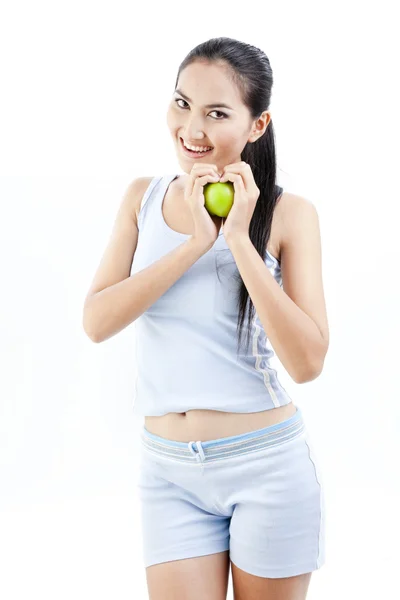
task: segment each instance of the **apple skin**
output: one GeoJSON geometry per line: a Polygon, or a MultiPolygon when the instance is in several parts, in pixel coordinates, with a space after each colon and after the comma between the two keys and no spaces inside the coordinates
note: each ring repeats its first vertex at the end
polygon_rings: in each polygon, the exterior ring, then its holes
{"type": "Polygon", "coordinates": [[[205,207],[210,214],[222,217],[227,217],[234,202],[234,184],[231,182],[213,182],[205,184],[203,190],[205,201],[205,207]]]}

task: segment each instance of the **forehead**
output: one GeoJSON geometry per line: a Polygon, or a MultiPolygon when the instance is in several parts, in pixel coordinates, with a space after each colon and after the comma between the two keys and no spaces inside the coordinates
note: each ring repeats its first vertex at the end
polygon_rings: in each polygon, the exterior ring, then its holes
{"type": "Polygon", "coordinates": [[[225,103],[234,108],[240,108],[242,101],[237,87],[230,77],[226,67],[213,63],[205,63],[195,62],[185,68],[180,74],[177,85],[177,89],[179,89],[192,99],[194,103],[201,105],[205,105],[210,102],[225,103]]]}

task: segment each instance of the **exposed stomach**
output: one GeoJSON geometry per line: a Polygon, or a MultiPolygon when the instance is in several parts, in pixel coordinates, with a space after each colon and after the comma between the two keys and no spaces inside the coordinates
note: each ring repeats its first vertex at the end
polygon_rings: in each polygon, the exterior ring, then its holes
{"type": "Polygon", "coordinates": [[[256,430],[279,423],[289,418],[296,412],[297,407],[291,402],[283,406],[255,413],[238,413],[198,409],[188,411],[184,413],[170,413],[160,416],[146,416],[144,425],[149,432],[169,440],[182,442],[197,441],[207,441],[241,434],[256,430]]]}

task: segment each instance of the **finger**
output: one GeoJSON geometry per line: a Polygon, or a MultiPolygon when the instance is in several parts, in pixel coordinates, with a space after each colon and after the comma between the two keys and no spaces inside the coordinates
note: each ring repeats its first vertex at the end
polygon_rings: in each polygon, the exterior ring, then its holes
{"type": "Polygon", "coordinates": [[[214,181],[219,179],[218,175],[217,175],[213,173],[208,173],[204,175],[195,179],[194,186],[194,191],[198,191],[206,185],[206,183],[214,181]]]}
{"type": "Polygon", "coordinates": [[[238,186],[242,185],[246,192],[249,193],[251,189],[254,189],[256,185],[254,179],[250,166],[248,164],[248,168],[240,166],[235,167],[224,173],[224,174],[220,181],[222,182],[229,181],[229,174],[236,175],[236,180],[238,182],[238,186]]]}
{"type": "Polygon", "coordinates": [[[215,181],[219,181],[219,175],[215,165],[203,164],[198,166],[197,170],[193,167],[189,176],[188,182],[188,194],[191,195],[194,190],[194,186],[197,179],[203,176],[208,175],[216,177],[215,181]]]}
{"type": "Polygon", "coordinates": [[[195,200],[201,198],[204,186],[208,183],[219,181],[219,177],[213,173],[209,173],[195,179],[194,183],[192,196],[194,196],[195,200]]]}
{"type": "Polygon", "coordinates": [[[210,170],[211,170],[217,174],[220,175],[218,171],[217,167],[215,164],[203,163],[196,163],[192,168],[190,175],[194,175],[192,176],[195,177],[206,172],[210,172],[210,170]]]}
{"type": "Polygon", "coordinates": [[[247,194],[247,190],[241,174],[237,173],[232,173],[230,172],[225,174],[221,181],[221,182],[226,181],[230,181],[234,184],[235,198],[236,203],[240,202],[241,198],[244,198],[247,194]]]}

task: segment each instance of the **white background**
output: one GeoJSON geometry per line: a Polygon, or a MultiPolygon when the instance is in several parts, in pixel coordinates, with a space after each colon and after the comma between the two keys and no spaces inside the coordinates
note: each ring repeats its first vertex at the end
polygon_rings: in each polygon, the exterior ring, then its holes
{"type": "MultiPolygon", "coordinates": [[[[398,34],[393,2],[358,2],[166,3],[145,3],[135,10],[133,2],[15,2],[2,5],[0,19],[1,92],[0,129],[1,268],[0,509],[0,596],[5,600],[46,599],[147,599],[145,572],[142,562],[140,511],[137,492],[141,420],[132,414],[135,375],[133,324],[101,345],[92,343],[82,329],[83,301],[107,242],[124,191],[133,178],[181,171],[166,123],[166,113],[180,62],[195,45],[212,37],[229,36],[255,45],[267,52],[274,74],[272,113],[278,152],[278,182],[286,189],[309,198],[317,207],[321,226],[324,284],[330,329],[330,347],[321,376],[310,384],[296,385],[279,365],[280,380],[303,413],[323,470],[327,505],[327,564],[313,575],[307,599],[386,598],[398,587],[399,529],[400,388],[398,374],[400,326],[398,194],[399,135],[398,34]]],[[[233,598],[230,580],[228,598],[233,598]]]]}

